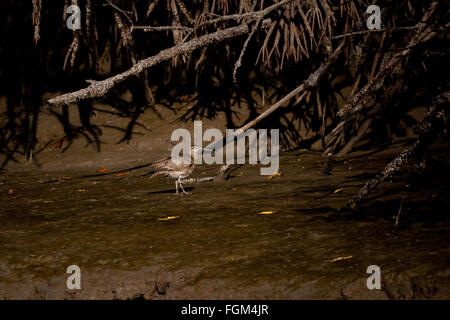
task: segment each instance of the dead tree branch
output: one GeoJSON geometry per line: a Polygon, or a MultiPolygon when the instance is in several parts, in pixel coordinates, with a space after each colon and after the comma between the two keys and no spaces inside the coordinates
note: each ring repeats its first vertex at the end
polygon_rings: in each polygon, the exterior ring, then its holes
{"type": "Polygon", "coordinates": [[[352,117],[361,111],[365,105],[364,101],[378,88],[386,76],[390,74],[400,63],[410,55],[415,47],[431,39],[437,35],[437,32],[433,31],[431,27],[427,27],[427,21],[429,20],[437,6],[437,2],[433,2],[421,21],[413,29],[417,29],[416,36],[410,41],[405,49],[398,53],[379,71],[377,75],[371,78],[365,86],[346,103],[338,113],[341,118],[340,123],[324,138],[326,147],[324,154],[328,154],[333,151],[336,145],[332,144],[336,142],[337,138],[350,124],[352,117]]]}
{"type": "MultiPolygon", "coordinates": [[[[249,27],[246,23],[238,26],[229,28],[205,35],[176,46],[163,50],[156,55],[137,62],[133,67],[126,71],[104,80],[98,81],[91,81],[91,85],[83,89],[58,96],[47,101],[47,107],[53,107],[75,103],[82,100],[100,97],[107,93],[114,86],[132,76],[136,76],[145,70],[164,61],[168,60],[179,55],[185,54],[206,46],[245,34],[249,33],[249,27]]],[[[269,18],[263,22],[263,28],[269,26],[271,22],[269,18]]]]}
{"type": "Polygon", "coordinates": [[[437,98],[428,114],[416,129],[418,136],[417,141],[411,146],[402,152],[391,161],[378,176],[369,180],[365,184],[354,197],[350,200],[348,205],[352,208],[354,208],[374,189],[395,173],[399,171],[407,162],[410,157],[415,154],[428,147],[439,134],[444,130],[448,123],[448,105],[450,101],[450,90],[437,98]]]}
{"type": "Polygon", "coordinates": [[[432,31],[430,27],[426,28],[426,23],[431,16],[437,5],[437,2],[433,2],[421,22],[417,24],[418,30],[416,37],[410,41],[405,49],[395,55],[385,67],[373,78],[367,83],[365,87],[352,98],[350,102],[345,105],[338,113],[341,118],[345,119],[359,112],[362,108],[361,102],[363,98],[372,93],[379,83],[402,61],[412,53],[413,49],[422,43],[429,40],[438,34],[436,32],[432,31]]]}
{"type": "Polygon", "coordinates": [[[233,71],[233,81],[236,85],[237,84],[237,80],[236,75],[239,68],[241,67],[242,59],[248,46],[248,45],[256,31],[259,27],[261,23],[263,17],[260,17],[253,27],[251,32],[247,38],[244,44],[239,57],[236,63],[235,62],[235,67],[233,71]]]}
{"type": "MultiPolygon", "coordinates": [[[[46,107],[53,107],[75,103],[82,100],[100,97],[107,93],[112,87],[130,77],[135,76],[147,69],[162,62],[178,56],[189,53],[199,48],[203,47],[248,33],[251,31],[246,22],[241,25],[214,32],[164,50],[158,54],[140,61],[133,65],[131,69],[104,80],[100,81],[90,81],[91,85],[86,88],[73,92],[64,94],[47,101],[46,107]]],[[[208,22],[213,23],[228,20],[239,20],[244,19],[245,22],[258,20],[277,8],[294,0],[284,0],[259,11],[222,17],[208,22]]],[[[261,28],[268,28],[271,24],[270,19],[264,19],[261,28]]]]}
{"type": "Polygon", "coordinates": [[[160,26],[156,27],[150,26],[132,26],[131,29],[131,31],[138,30],[145,32],[160,31],[167,31],[178,30],[191,32],[195,29],[189,27],[181,26],[160,26]]]}
{"type": "MultiPolygon", "coordinates": [[[[344,46],[345,42],[346,41],[342,41],[331,56],[329,57],[328,61],[324,62],[317,70],[310,74],[308,78],[299,86],[293,90],[280,100],[274,104],[253,120],[249,122],[240,128],[236,130],[236,135],[252,127],[278,109],[295,96],[304,91],[318,86],[319,82],[329,69],[332,64],[337,60],[344,46]]],[[[230,165],[225,165],[221,168],[221,172],[226,172],[230,165]]]]}
{"type": "Polygon", "coordinates": [[[389,31],[387,32],[396,31],[408,31],[420,28],[422,26],[418,25],[417,25],[412,26],[398,27],[387,28],[373,29],[358,31],[347,33],[344,34],[331,37],[332,40],[338,39],[360,35],[371,33],[375,33],[389,31]]]}
{"type": "Polygon", "coordinates": [[[244,131],[250,128],[265,118],[276,110],[283,105],[293,97],[300,93],[306,89],[317,87],[320,80],[330,67],[338,58],[344,46],[345,42],[343,40],[341,43],[331,56],[328,61],[324,63],[306,79],[302,85],[293,90],[280,100],[269,108],[256,118],[245,125],[238,130],[244,131]]]}
{"type": "Polygon", "coordinates": [[[272,11],[293,1],[294,0],[283,0],[268,7],[262,10],[258,11],[248,12],[241,14],[235,14],[224,16],[219,17],[215,19],[201,23],[195,28],[199,28],[205,26],[233,20],[246,22],[258,20],[260,17],[264,17],[272,11]]]}

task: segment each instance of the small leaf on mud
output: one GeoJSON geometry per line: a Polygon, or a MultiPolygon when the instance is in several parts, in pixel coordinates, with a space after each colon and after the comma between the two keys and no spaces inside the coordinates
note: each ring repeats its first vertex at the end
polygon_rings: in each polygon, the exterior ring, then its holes
{"type": "Polygon", "coordinates": [[[79,189],[76,191],[81,192],[85,192],[88,190],[84,189],[79,189]]]}
{"type": "Polygon", "coordinates": [[[345,260],[350,259],[354,256],[347,256],[345,257],[338,257],[332,260],[331,261],[331,262],[335,262],[345,260]]]}
{"type": "Polygon", "coordinates": [[[96,171],[99,173],[104,173],[108,172],[108,169],[104,168],[105,169],[100,169],[96,171]]]}
{"type": "Polygon", "coordinates": [[[64,140],[64,138],[63,138],[59,140],[55,145],[56,148],[61,148],[63,144],[64,140]]]}
{"type": "Polygon", "coordinates": [[[124,173],[119,173],[114,176],[118,177],[128,175],[130,174],[130,172],[126,172],[124,173]]]}
{"type": "Polygon", "coordinates": [[[343,188],[338,188],[340,189],[336,189],[333,193],[335,194],[339,193],[345,189],[343,188]]]}
{"type": "Polygon", "coordinates": [[[49,200],[44,200],[44,203],[52,203],[55,201],[49,200]]]}
{"type": "Polygon", "coordinates": [[[274,177],[281,176],[281,174],[279,171],[273,174],[268,176],[268,177],[266,178],[270,180],[274,178],[274,177]]]}
{"type": "Polygon", "coordinates": [[[64,177],[61,179],[66,180],[72,180],[72,178],[70,177],[64,177]]]}
{"type": "Polygon", "coordinates": [[[267,215],[275,213],[275,211],[264,211],[257,214],[263,215],[267,215]]]}
{"type": "Polygon", "coordinates": [[[167,216],[169,217],[162,218],[158,218],[158,221],[165,221],[177,219],[180,217],[178,216],[167,216]]]}
{"type": "Polygon", "coordinates": [[[15,191],[13,189],[9,189],[7,193],[8,197],[9,196],[15,195],[15,191]]]}

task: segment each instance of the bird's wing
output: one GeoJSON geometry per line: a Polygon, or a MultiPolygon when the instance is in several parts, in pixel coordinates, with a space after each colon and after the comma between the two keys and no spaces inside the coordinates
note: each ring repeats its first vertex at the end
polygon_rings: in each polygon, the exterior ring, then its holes
{"type": "Polygon", "coordinates": [[[185,163],[176,164],[172,161],[171,157],[167,157],[169,158],[162,159],[155,162],[151,165],[151,168],[157,171],[182,171],[187,169],[192,165],[190,164],[183,164],[185,163]]]}
{"type": "Polygon", "coordinates": [[[172,161],[170,157],[167,158],[161,159],[154,162],[150,167],[156,170],[166,169],[167,164],[172,161]]]}

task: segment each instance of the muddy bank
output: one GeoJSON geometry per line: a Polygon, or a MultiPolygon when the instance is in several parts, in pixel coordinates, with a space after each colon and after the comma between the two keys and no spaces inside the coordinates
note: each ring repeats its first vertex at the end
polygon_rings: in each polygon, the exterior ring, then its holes
{"type": "MultiPolygon", "coordinates": [[[[315,152],[300,150],[281,154],[280,166],[284,175],[270,179],[259,175],[259,167],[246,165],[233,171],[230,180],[186,185],[190,195],[174,195],[174,181],[160,177],[149,180],[146,167],[132,169],[133,164],[105,167],[109,172],[97,172],[102,166],[52,171],[33,169],[0,173],[0,299],[7,299],[223,299],[450,299],[449,198],[445,175],[418,177],[410,166],[384,184],[355,212],[345,207],[348,200],[368,178],[379,172],[382,168],[402,146],[396,145],[384,150],[370,150],[338,159],[330,176],[321,176],[325,159],[315,152]],[[73,263],[81,268],[82,290],[67,290],[65,269],[73,263]],[[379,265],[382,272],[382,290],[368,290],[366,285],[368,265],[379,265]],[[394,235],[393,230],[401,199],[406,194],[406,201],[394,235]],[[261,211],[274,211],[262,216],[261,211]],[[160,220],[168,217],[177,217],[171,220],[160,220]]],[[[192,176],[208,176],[216,173],[217,167],[199,166],[192,176]]],[[[448,159],[450,147],[439,145],[436,154],[440,159],[448,159]]]]}

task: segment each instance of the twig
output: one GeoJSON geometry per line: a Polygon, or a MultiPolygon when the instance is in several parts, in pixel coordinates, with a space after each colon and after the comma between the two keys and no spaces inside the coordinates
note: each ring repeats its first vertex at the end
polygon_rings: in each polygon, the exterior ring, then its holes
{"type": "MultiPolygon", "coordinates": [[[[73,33],[73,39],[71,44],[66,54],[66,55],[63,66],[63,70],[65,70],[70,56],[70,65],[73,69],[75,62],[77,51],[78,53],[80,38],[80,30],[74,28],[73,33]]],[[[72,5],[78,5],[78,1],[76,0],[72,0],[72,5]]]]}
{"type": "Polygon", "coordinates": [[[422,27],[419,25],[415,25],[413,26],[397,27],[387,28],[373,29],[358,31],[348,33],[331,37],[332,40],[355,36],[369,33],[391,31],[407,31],[417,29],[422,27]]]}
{"type": "Polygon", "coordinates": [[[176,30],[189,31],[193,31],[194,29],[189,27],[181,26],[160,26],[156,27],[152,26],[132,26],[131,29],[131,31],[138,30],[140,30],[144,32],[161,31],[169,31],[176,30]]]}
{"type": "Polygon", "coordinates": [[[395,237],[396,233],[396,229],[399,223],[399,218],[402,211],[404,200],[406,197],[406,195],[404,195],[401,200],[401,201],[397,216],[396,217],[395,223],[393,227],[391,240],[395,237]]]}
{"type": "Polygon", "coordinates": [[[160,0],[155,0],[151,2],[150,2],[148,6],[147,12],[146,13],[146,17],[148,18],[155,8],[159,1],[160,0]]]}
{"type": "Polygon", "coordinates": [[[130,11],[126,11],[120,8],[109,0],[106,0],[107,3],[102,5],[105,6],[110,6],[114,8],[116,10],[127,15],[128,14],[132,14],[132,12],[130,11]]]}
{"type": "Polygon", "coordinates": [[[261,23],[263,16],[261,16],[255,24],[251,32],[247,38],[244,44],[239,57],[235,64],[235,66],[233,72],[233,81],[236,85],[237,84],[237,80],[236,77],[237,71],[240,67],[242,62],[242,59],[247,48],[249,43],[256,31],[259,27],[261,23]]]}
{"type": "Polygon", "coordinates": [[[130,11],[126,11],[118,7],[113,3],[109,0],[106,0],[107,4],[104,4],[104,6],[110,6],[116,10],[121,13],[126,17],[132,27],[133,23],[132,19],[129,16],[128,14],[132,14],[132,12],[130,11]]]}
{"type": "Polygon", "coordinates": [[[177,3],[180,8],[181,11],[190,24],[193,25],[195,24],[195,20],[192,18],[190,13],[184,4],[181,0],[176,0],[177,3]]]}
{"type": "Polygon", "coordinates": [[[42,4],[42,0],[33,0],[32,2],[33,6],[32,19],[34,27],[34,40],[35,44],[37,44],[40,38],[40,24],[41,16],[42,4]]]}
{"type": "Polygon", "coordinates": [[[287,4],[294,0],[283,0],[268,7],[260,11],[248,12],[241,14],[234,14],[225,16],[221,16],[218,18],[208,21],[206,21],[196,26],[197,29],[201,27],[222,22],[233,20],[242,21],[240,20],[249,21],[253,21],[258,20],[261,16],[265,16],[272,11],[277,8],[287,4]]]}

